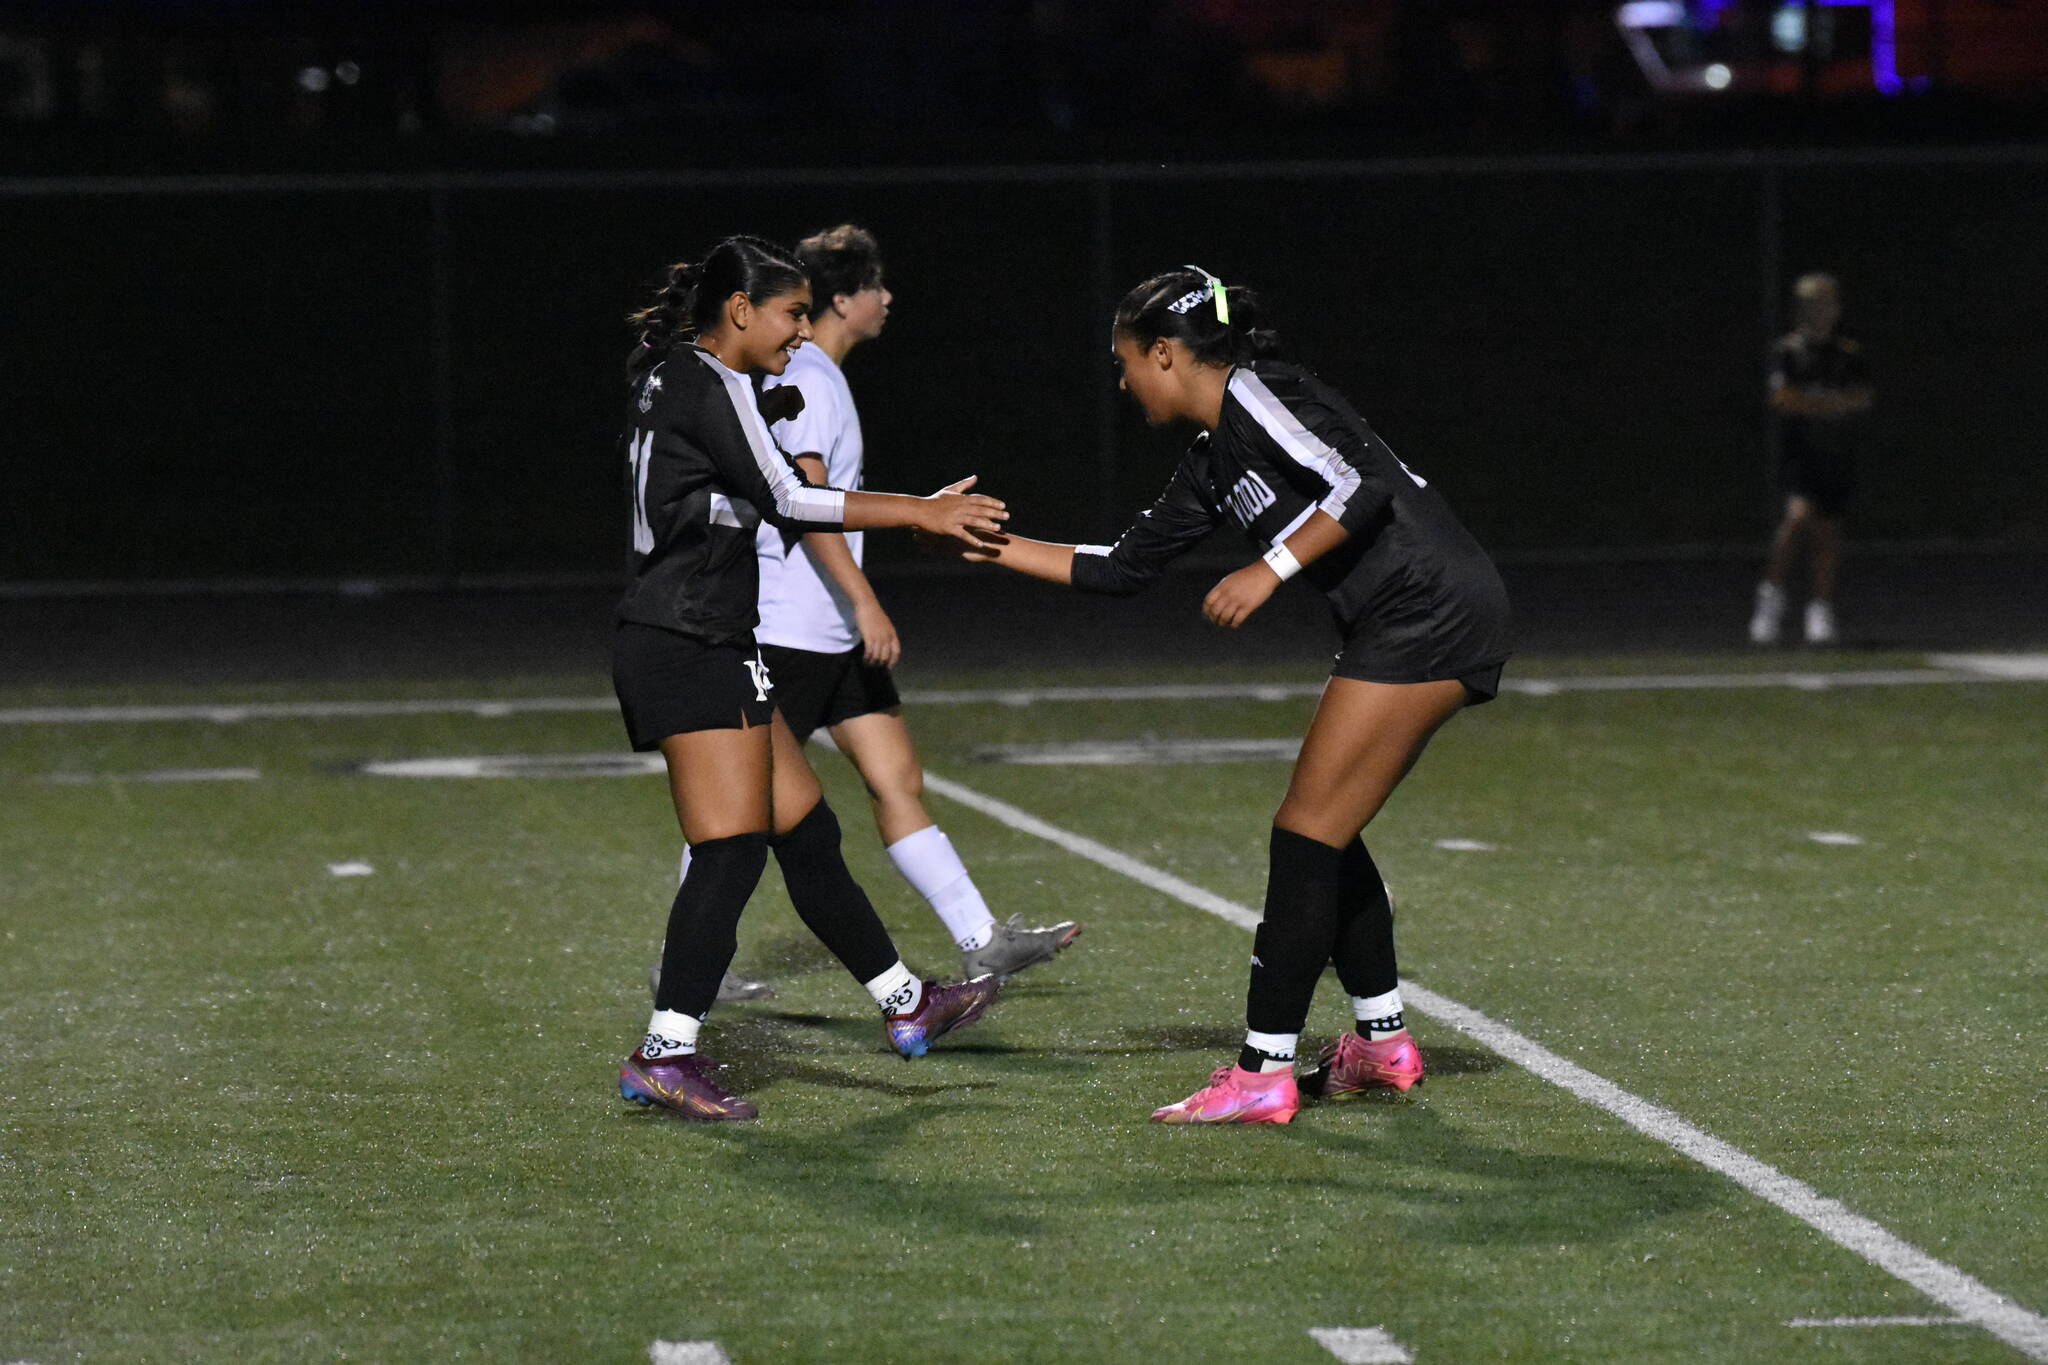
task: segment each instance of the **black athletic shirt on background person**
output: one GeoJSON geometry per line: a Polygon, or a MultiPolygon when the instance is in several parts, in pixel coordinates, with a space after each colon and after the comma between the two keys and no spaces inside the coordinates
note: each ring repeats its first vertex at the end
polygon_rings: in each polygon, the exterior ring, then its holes
{"type": "Polygon", "coordinates": [[[1427,480],[1410,470],[1337,392],[1295,364],[1265,358],[1230,370],[1218,428],[1197,435],[1162,495],[1113,546],[1076,546],[1071,583],[1082,591],[1122,595],[1136,592],[1228,518],[1262,548],[1283,542],[1319,508],[1351,533],[1337,548],[1304,567],[1302,575],[1324,593],[1346,642],[1337,672],[1366,681],[1403,682],[1465,677],[1499,665],[1510,655],[1506,593],[1492,562],[1427,480]]]}
{"type": "MultiPolygon", "coordinates": [[[[1771,384],[1799,390],[1845,391],[1869,385],[1869,375],[1861,347],[1855,342],[1839,336],[1811,337],[1795,332],[1779,339],[1773,347],[1771,384]]],[[[1822,418],[1787,415],[1780,418],[1785,452],[1791,456],[1814,452],[1830,454],[1842,453],[1857,424],[1849,417],[1822,418]]]]}

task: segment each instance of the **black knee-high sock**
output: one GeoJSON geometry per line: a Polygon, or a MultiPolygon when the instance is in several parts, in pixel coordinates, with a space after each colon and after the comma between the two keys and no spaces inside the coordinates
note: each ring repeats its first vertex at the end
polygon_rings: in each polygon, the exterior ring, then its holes
{"type": "Polygon", "coordinates": [[[1349,995],[1361,997],[1379,996],[1394,990],[1398,983],[1391,902],[1379,870],[1362,840],[1355,840],[1344,850],[1340,870],[1342,919],[1333,954],[1338,975],[1349,995]]]}
{"type": "Polygon", "coordinates": [[[1268,883],[1263,919],[1257,930],[1247,1008],[1247,1027],[1254,1032],[1290,1034],[1302,1031],[1317,980],[1330,959],[1340,920],[1342,851],[1276,825],[1271,834],[1268,883]]]}
{"type": "Polygon", "coordinates": [[[750,833],[692,844],[689,869],[672,903],[655,1006],[659,1009],[673,1010],[702,1020],[715,1000],[717,988],[736,951],[736,928],[743,910],[765,868],[769,838],[763,833],[750,833]]]}
{"type": "Polygon", "coordinates": [[[788,832],[769,841],[783,873],[792,904],[807,927],[862,984],[890,969],[900,956],[865,893],[852,876],[842,857],[840,824],[823,798],[788,832]]]}

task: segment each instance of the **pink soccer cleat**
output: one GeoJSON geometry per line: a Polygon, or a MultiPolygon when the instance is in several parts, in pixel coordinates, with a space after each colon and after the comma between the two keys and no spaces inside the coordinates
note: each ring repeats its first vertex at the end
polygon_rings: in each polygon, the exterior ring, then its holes
{"type": "Polygon", "coordinates": [[[1391,1088],[1404,1093],[1424,1080],[1424,1061],[1410,1033],[1405,1029],[1387,1038],[1372,1041],[1354,1031],[1345,1033],[1323,1053],[1318,1068],[1303,1082],[1310,1092],[1328,1099],[1353,1099],[1373,1089],[1391,1088]]]}
{"type": "Polygon", "coordinates": [[[1151,1117],[1153,1122],[1181,1124],[1216,1123],[1289,1123],[1299,1109],[1298,1089],[1291,1070],[1267,1073],[1247,1072],[1233,1063],[1217,1068],[1209,1077],[1209,1084],[1178,1103],[1155,1110],[1151,1117]]]}

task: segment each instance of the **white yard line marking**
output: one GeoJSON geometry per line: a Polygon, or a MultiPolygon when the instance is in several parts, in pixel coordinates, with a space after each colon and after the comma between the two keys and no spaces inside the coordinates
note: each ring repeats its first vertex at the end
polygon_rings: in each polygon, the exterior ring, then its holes
{"type": "Polygon", "coordinates": [[[974,761],[1046,766],[1087,765],[1120,766],[1263,761],[1294,762],[1302,742],[1294,737],[1285,739],[1241,738],[1136,739],[977,746],[970,755],[974,761]]]}
{"type": "MultiPolygon", "coordinates": [[[[1475,1009],[1404,980],[1404,1000],[1419,1011],[1486,1045],[1498,1054],[1720,1174],[1915,1289],[2038,1362],[2048,1362],[2048,1319],[2028,1310],[1959,1269],[1932,1256],[1817,1190],[1701,1129],[1673,1111],[1627,1091],[1475,1009]]],[[[1082,835],[1056,827],[1019,808],[926,770],[926,787],[1011,827],[1040,837],[1244,929],[1256,928],[1260,914],[1082,835]]]]}
{"type": "Polygon", "coordinates": [[[1413,1365],[1414,1357],[1383,1329],[1376,1328],[1309,1328],[1308,1334],[1344,1365],[1413,1365]]]}
{"type": "Polygon", "coordinates": [[[282,719],[374,718],[395,716],[470,715],[482,718],[498,718],[519,713],[575,712],[614,712],[617,704],[613,698],[592,696],[551,698],[218,703],[168,705],[0,708],[0,725],[203,721],[220,724],[282,719]]]}
{"type": "Polygon", "coordinates": [[[665,771],[665,762],[658,753],[603,752],[538,755],[477,755],[366,762],[356,770],[365,776],[450,779],[561,778],[637,776],[665,771]]]}
{"type": "MultiPolygon", "coordinates": [[[[0,725],[200,721],[226,724],[258,720],[454,715],[496,718],[529,713],[610,713],[617,705],[610,696],[483,699],[214,703],[167,705],[0,708],[0,725]]],[[[1542,698],[1560,693],[1788,688],[1818,691],[1840,687],[2048,681],[2048,666],[2025,662],[2047,656],[1937,656],[1937,660],[1974,660],[1971,666],[1857,671],[1792,671],[1504,679],[1503,691],[1542,698]]],[[[1285,701],[1319,696],[1324,684],[1308,682],[906,690],[902,699],[912,705],[988,704],[1026,706],[1047,703],[1102,701],[1230,700],[1285,701]]]]}
{"type": "Polygon", "coordinates": [[[2048,680],[2048,653],[2026,654],[1940,654],[1931,656],[1929,662],[1937,667],[1954,669],[2005,679],[2035,681],[2048,680]]]}
{"type": "Polygon", "coordinates": [[[262,779],[261,770],[253,768],[214,768],[210,769],[176,769],[147,771],[136,773],[60,773],[44,775],[40,780],[46,783],[60,785],[82,785],[106,782],[132,782],[158,784],[225,781],[253,781],[262,779]]]}
{"type": "Polygon", "coordinates": [[[1468,838],[1444,838],[1434,841],[1434,846],[1437,850],[1468,852],[1489,852],[1498,851],[1498,846],[1492,843],[1468,838]]]}
{"type": "Polygon", "coordinates": [[[673,1342],[658,1340],[649,1345],[649,1365],[733,1365],[730,1357],[716,1341],[673,1342]]]}
{"type": "Polygon", "coordinates": [[[1932,1326],[1967,1326],[1972,1325],[1961,1318],[1941,1316],[1866,1316],[1862,1317],[1808,1317],[1789,1319],[1784,1325],[1796,1328],[1925,1327],[1932,1326]]]}
{"type": "Polygon", "coordinates": [[[1835,831],[1809,831],[1806,836],[1809,841],[1819,844],[1833,846],[1851,847],[1864,845],[1866,841],[1860,836],[1852,833],[1835,831]]]}
{"type": "Polygon", "coordinates": [[[352,860],[327,864],[329,875],[339,878],[375,876],[375,867],[366,861],[352,860]]]}

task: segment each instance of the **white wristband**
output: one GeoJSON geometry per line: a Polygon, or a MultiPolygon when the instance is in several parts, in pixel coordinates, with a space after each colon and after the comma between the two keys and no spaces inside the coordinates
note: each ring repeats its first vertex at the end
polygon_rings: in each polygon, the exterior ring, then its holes
{"type": "Polygon", "coordinates": [[[1275,543],[1270,550],[1263,556],[1263,560],[1283,583],[1300,572],[1303,567],[1283,543],[1275,543]]]}

